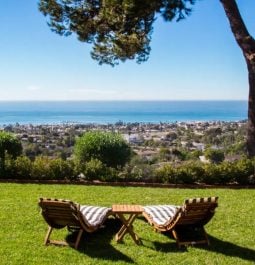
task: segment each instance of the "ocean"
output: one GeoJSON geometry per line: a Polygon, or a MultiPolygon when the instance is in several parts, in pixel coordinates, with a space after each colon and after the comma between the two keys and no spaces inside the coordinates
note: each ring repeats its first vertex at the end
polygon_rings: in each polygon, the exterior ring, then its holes
{"type": "Polygon", "coordinates": [[[0,126],[12,124],[53,124],[76,123],[91,123],[102,124],[115,123],[119,121],[127,123],[139,122],[144,123],[174,122],[179,121],[189,122],[196,121],[238,121],[247,119],[247,101],[46,101],[11,101],[0,101],[0,126]]]}

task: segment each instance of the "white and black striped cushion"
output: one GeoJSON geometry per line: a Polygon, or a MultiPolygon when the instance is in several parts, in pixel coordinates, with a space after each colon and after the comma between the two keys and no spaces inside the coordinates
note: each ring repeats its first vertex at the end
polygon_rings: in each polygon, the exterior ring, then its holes
{"type": "Polygon", "coordinates": [[[150,206],[144,206],[143,208],[146,214],[150,217],[152,222],[158,225],[163,226],[173,218],[177,211],[180,207],[179,206],[169,205],[152,205],[150,206]]]}
{"type": "Polygon", "coordinates": [[[81,205],[80,207],[80,211],[83,215],[89,225],[93,226],[97,226],[101,224],[104,220],[106,216],[109,212],[111,209],[106,207],[90,206],[85,205],[81,205]]]}

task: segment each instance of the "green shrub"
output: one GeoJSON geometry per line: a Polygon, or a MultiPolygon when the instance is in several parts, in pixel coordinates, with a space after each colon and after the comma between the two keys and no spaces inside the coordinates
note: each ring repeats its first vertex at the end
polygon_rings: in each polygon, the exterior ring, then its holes
{"type": "Polygon", "coordinates": [[[185,151],[186,150],[177,149],[173,149],[172,151],[172,155],[176,156],[177,158],[183,161],[187,159],[189,155],[189,152],[185,151]]]}
{"type": "Polygon", "coordinates": [[[60,158],[58,158],[49,161],[49,173],[50,179],[60,179],[58,180],[65,179],[73,179],[74,177],[74,168],[71,162],[66,161],[60,158]]]}
{"type": "Polygon", "coordinates": [[[237,183],[244,185],[249,184],[252,177],[253,176],[254,176],[255,167],[254,160],[246,158],[244,158],[236,162],[236,170],[235,179],[237,183]]]}
{"type": "Polygon", "coordinates": [[[1,178],[10,179],[14,179],[16,178],[15,165],[15,160],[7,155],[7,157],[5,159],[4,173],[1,169],[0,172],[0,176],[1,178]]]}
{"type": "Polygon", "coordinates": [[[50,171],[49,166],[50,160],[48,157],[38,156],[34,159],[31,175],[32,179],[50,179],[50,171]]]}
{"type": "Polygon", "coordinates": [[[156,178],[157,182],[170,183],[175,183],[177,182],[176,175],[176,169],[170,164],[166,164],[155,170],[155,180],[156,178]]]}
{"type": "Polygon", "coordinates": [[[205,164],[203,165],[199,163],[189,162],[183,164],[175,168],[169,164],[163,166],[155,170],[155,173],[157,182],[176,183],[182,184],[203,183],[212,185],[217,184],[227,184],[236,182],[236,183],[244,185],[249,184],[254,184],[255,180],[254,173],[255,160],[244,158],[240,160],[235,162],[228,162],[226,161],[219,164],[205,164]]]}
{"type": "Polygon", "coordinates": [[[7,156],[5,162],[5,178],[12,179],[30,179],[31,177],[32,163],[28,157],[24,156],[20,156],[15,159],[9,156],[7,156]]]}
{"type": "Polygon", "coordinates": [[[220,162],[224,161],[225,158],[224,153],[222,150],[208,148],[205,152],[205,156],[207,160],[208,158],[211,162],[216,163],[220,163],[220,162]]]}
{"type": "Polygon", "coordinates": [[[149,163],[151,162],[147,160],[147,158],[136,155],[134,155],[131,159],[131,161],[125,165],[119,173],[118,176],[119,181],[144,181],[149,182],[153,181],[154,177],[154,166],[149,163]]]}
{"type": "Polygon", "coordinates": [[[235,179],[237,173],[236,170],[236,165],[234,163],[225,161],[218,165],[217,166],[219,170],[219,175],[216,183],[223,184],[233,183],[235,179]]]}
{"type": "Polygon", "coordinates": [[[204,170],[201,164],[200,163],[190,162],[186,162],[181,166],[176,169],[176,181],[177,183],[192,184],[199,182],[200,179],[203,179],[204,174],[204,170]]]}
{"type": "Polygon", "coordinates": [[[191,159],[198,159],[200,158],[198,157],[203,155],[203,152],[199,150],[195,150],[191,152],[190,155],[191,159]]]}
{"type": "Polygon", "coordinates": [[[116,180],[118,175],[118,171],[116,169],[109,167],[108,167],[101,162],[100,160],[92,158],[91,160],[82,164],[77,164],[77,166],[79,174],[81,174],[82,173],[84,177],[81,178],[84,178],[86,180],[92,180],[111,181],[116,180]]]}
{"type": "Polygon", "coordinates": [[[154,170],[152,165],[144,163],[145,164],[139,164],[133,167],[131,171],[131,180],[140,181],[152,182],[154,179],[154,170]]]}
{"type": "Polygon", "coordinates": [[[35,161],[33,162],[32,173],[32,178],[35,179],[59,180],[64,179],[69,179],[73,178],[74,173],[74,169],[72,164],[59,158],[57,159],[51,159],[48,157],[38,156],[40,157],[36,157],[35,161]]]}
{"type": "Polygon", "coordinates": [[[84,169],[83,174],[85,175],[85,179],[90,180],[99,180],[103,178],[101,177],[105,175],[106,167],[100,160],[91,158],[92,159],[84,164],[84,169]]]}
{"type": "Polygon", "coordinates": [[[171,152],[169,148],[161,147],[159,151],[159,156],[160,160],[165,161],[167,161],[171,160],[171,152]]]}
{"type": "Polygon", "coordinates": [[[217,184],[219,181],[220,173],[220,169],[217,165],[213,164],[206,164],[203,166],[204,172],[204,174],[202,179],[201,180],[202,183],[209,184],[217,184]]]}
{"type": "Polygon", "coordinates": [[[20,179],[30,179],[31,177],[32,163],[30,159],[28,157],[24,156],[19,156],[14,162],[13,169],[15,177],[15,178],[20,179]]]}
{"type": "Polygon", "coordinates": [[[79,163],[90,161],[92,159],[97,159],[109,167],[117,168],[118,166],[123,167],[129,159],[131,155],[131,149],[130,147],[120,134],[115,133],[95,131],[96,132],[89,132],[85,133],[82,137],[78,138],[75,144],[75,148],[74,150],[76,158],[79,163]]]}
{"type": "Polygon", "coordinates": [[[7,132],[1,131],[0,132],[0,177],[4,177],[5,173],[5,160],[8,155],[13,158],[15,158],[21,154],[22,152],[22,147],[21,143],[19,139],[17,139],[15,135],[7,132]]]}

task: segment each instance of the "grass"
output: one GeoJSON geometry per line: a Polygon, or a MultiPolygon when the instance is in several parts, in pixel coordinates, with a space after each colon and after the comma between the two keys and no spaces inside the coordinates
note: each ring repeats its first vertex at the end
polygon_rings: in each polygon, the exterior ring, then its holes
{"type": "MultiPolygon", "coordinates": [[[[80,264],[168,264],[255,264],[255,242],[254,238],[255,220],[255,190],[207,189],[171,189],[131,187],[112,187],[64,185],[14,184],[6,184],[0,183],[0,204],[0,264],[37,264],[49,265],[80,264]],[[43,242],[47,227],[41,215],[37,203],[39,197],[52,197],[70,199],[85,204],[109,206],[115,203],[152,204],[182,204],[186,197],[219,196],[219,206],[213,219],[205,226],[209,235],[211,246],[190,247],[179,250],[174,240],[166,234],[156,233],[141,217],[134,222],[134,228],[144,244],[140,246],[136,246],[128,234],[122,243],[115,243],[114,236],[119,228],[119,223],[111,219],[106,223],[106,227],[95,233],[85,234],[78,251],[70,247],[44,246],[43,242]]],[[[66,228],[53,233],[53,238],[69,238],[66,228]]]]}

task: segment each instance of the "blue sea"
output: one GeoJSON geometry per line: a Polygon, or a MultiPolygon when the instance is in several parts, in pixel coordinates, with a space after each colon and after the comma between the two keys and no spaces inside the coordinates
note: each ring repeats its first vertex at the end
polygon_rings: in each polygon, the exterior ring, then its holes
{"type": "Polygon", "coordinates": [[[32,101],[12,102],[0,101],[0,125],[17,124],[52,124],[75,123],[91,123],[102,124],[115,123],[119,121],[128,122],[154,123],[183,121],[187,122],[196,121],[238,121],[247,119],[247,101],[54,101],[42,102],[32,101]]]}

